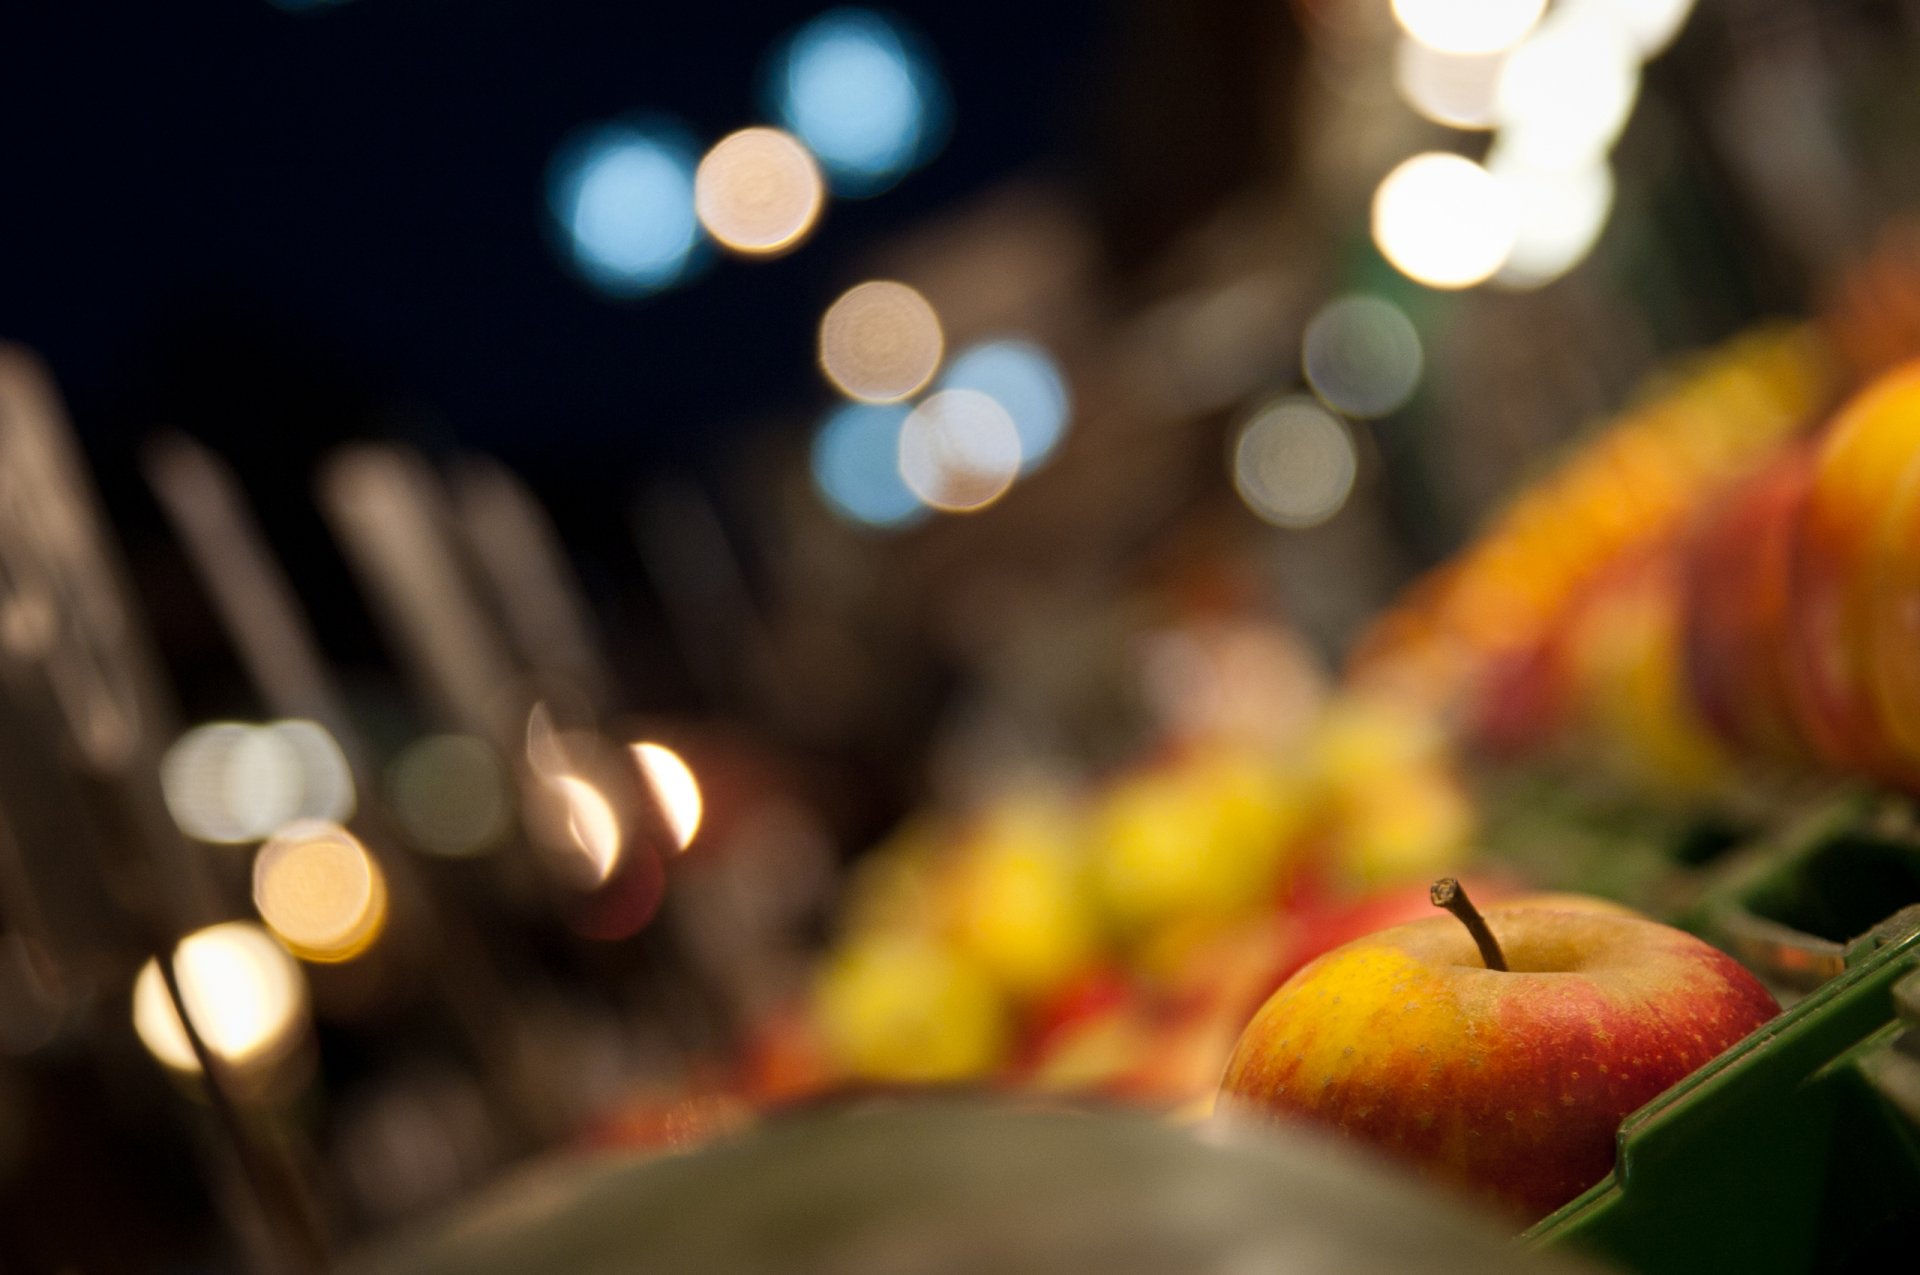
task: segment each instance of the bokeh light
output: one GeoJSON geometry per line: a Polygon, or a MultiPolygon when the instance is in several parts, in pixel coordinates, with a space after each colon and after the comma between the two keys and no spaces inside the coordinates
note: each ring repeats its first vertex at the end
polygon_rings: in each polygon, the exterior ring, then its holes
{"type": "Polygon", "coordinates": [[[822,317],[819,333],[819,360],[830,382],[850,397],[865,402],[890,402],[905,398],[925,387],[938,370],[944,349],[944,337],[938,316],[926,298],[905,283],[881,280],[858,284],[837,298],[822,317]]]}
{"type": "Polygon", "coordinates": [[[771,104],[779,119],[813,152],[828,173],[837,192],[855,197],[878,193],[932,156],[946,125],[946,94],[939,77],[913,40],[896,22],[866,9],[842,8],[819,15],[794,34],[774,59],[769,84],[771,104]]]}
{"type": "Polygon", "coordinates": [[[900,428],[899,470],[908,487],[928,506],[947,512],[972,512],[990,505],[1012,485],[1021,468],[1021,444],[1018,430],[1004,407],[991,396],[968,389],[940,390],[917,405],[900,428]]]}
{"type": "Polygon", "coordinates": [[[640,296],[672,285],[686,274],[698,244],[699,228],[694,207],[695,151],[683,134],[668,125],[606,124],[563,146],[549,171],[549,207],[564,238],[566,252],[577,271],[594,287],[615,296],[640,296]]]}
{"type": "Polygon", "coordinates": [[[855,403],[840,405],[829,413],[816,432],[810,457],[815,484],[833,511],[856,524],[879,527],[899,527],[921,519],[927,510],[901,476],[899,466],[899,432],[910,410],[903,405],[874,405],[855,403]]]}
{"type": "Polygon", "coordinates": [[[1428,120],[1459,129],[1486,129],[1495,123],[1497,89],[1506,54],[1456,54],[1439,51],[1406,36],[1399,41],[1395,54],[1394,77],[1397,90],[1411,108],[1428,120]]]}
{"type": "Polygon", "coordinates": [[[1614,10],[1636,47],[1641,59],[1650,59],[1665,49],[1679,33],[1693,9],[1695,0],[1580,0],[1581,3],[1604,5],[1614,10]]]}
{"type": "Polygon", "coordinates": [[[1401,309],[1385,299],[1353,293],[1327,302],[1308,323],[1303,339],[1302,362],[1305,378],[1316,394],[1331,407],[1351,417],[1372,418],[1388,415],[1403,406],[1415,390],[1423,368],[1423,349],[1416,329],[1401,309]]]}
{"type": "Polygon", "coordinates": [[[774,128],[754,127],[735,132],[717,142],[701,160],[695,175],[695,206],[700,223],[721,246],[744,255],[775,255],[795,247],[813,230],[824,202],[824,184],[817,164],[804,146],[789,134],[774,128]]]}
{"type": "Polygon", "coordinates": [[[618,866],[623,846],[623,837],[618,817],[607,797],[588,780],[573,774],[559,774],[545,781],[564,804],[565,825],[573,848],[577,850],[586,869],[590,884],[599,885],[610,879],[618,866]]]}
{"type": "Polygon", "coordinates": [[[1496,91],[1496,115],[1502,143],[1535,167],[1585,168],[1606,153],[1627,122],[1637,96],[1640,76],[1637,50],[1617,14],[1608,5],[1585,4],[1556,9],[1523,44],[1506,59],[1496,91]]]}
{"type": "Polygon", "coordinates": [[[1471,54],[1495,53],[1518,44],[1538,22],[1546,6],[1546,0],[1392,0],[1393,15],[1408,36],[1432,48],[1446,53],[1471,54]]]}
{"type": "MultiPolygon", "coordinates": [[[[288,952],[257,924],[236,921],[210,926],[185,937],[174,951],[174,968],[186,1010],[210,1052],[239,1069],[264,1066],[284,1056],[303,1033],[307,1000],[304,978],[288,952]]],[[[164,1065],[186,1073],[201,1070],[156,962],[150,958],[136,978],[133,991],[132,1021],[143,1044],[164,1065]]]]}
{"type": "Polygon", "coordinates": [[[1031,472],[1046,462],[1062,440],[1070,420],[1071,399],[1056,360],[1039,344],[1020,338],[1003,338],[974,344],[954,357],[939,380],[942,389],[970,390],[988,395],[1001,405],[1011,419],[1019,436],[1021,472],[1031,472]]]}
{"type": "Polygon", "coordinates": [[[411,844],[428,853],[450,857],[474,856],[497,848],[508,831],[512,813],[507,774],[493,748],[474,736],[434,735],[412,743],[395,758],[387,773],[386,787],[395,818],[411,844]]]}
{"type": "Polygon", "coordinates": [[[344,820],[352,815],[357,799],[347,761],[334,738],[317,723],[293,720],[259,726],[235,722],[209,723],[187,731],[168,749],[161,762],[162,795],[178,827],[192,838],[217,844],[240,844],[261,840],[286,823],[302,818],[344,820]]]}
{"type": "Polygon", "coordinates": [[[632,752],[642,777],[679,849],[684,850],[693,842],[702,821],[704,807],[701,790],[695,775],[684,759],[665,745],[649,741],[632,744],[632,752]]]}
{"type": "Polygon", "coordinates": [[[1351,493],[1357,471],[1357,452],[1347,426],[1315,402],[1295,397],[1269,405],[1248,422],[1234,442],[1230,460],[1234,486],[1250,509],[1265,521],[1287,529],[1305,529],[1326,521],[1341,509],[1351,493]]]}
{"type": "Polygon", "coordinates": [[[1507,190],[1516,216],[1517,233],[1513,250],[1495,277],[1500,284],[1518,288],[1535,288],[1556,279],[1578,264],[1591,251],[1606,223],[1615,191],[1611,170],[1604,158],[1575,170],[1543,169],[1524,163],[1515,153],[1498,147],[1489,160],[1489,170],[1507,190]]]}
{"type": "Polygon", "coordinates": [[[1412,279],[1439,289],[1460,289],[1482,282],[1499,269],[1513,246],[1516,224],[1504,190],[1482,166],[1456,155],[1430,152],[1409,158],[1387,175],[1376,192],[1372,209],[1372,230],[1377,247],[1395,267],[1412,279]]]}
{"type": "Polygon", "coordinates": [[[320,963],[342,963],[364,953],[380,935],[387,915],[387,891],[383,875],[362,842],[337,823],[307,819],[283,828],[257,851],[253,872],[253,901],[264,922],[297,957],[320,963]]]}

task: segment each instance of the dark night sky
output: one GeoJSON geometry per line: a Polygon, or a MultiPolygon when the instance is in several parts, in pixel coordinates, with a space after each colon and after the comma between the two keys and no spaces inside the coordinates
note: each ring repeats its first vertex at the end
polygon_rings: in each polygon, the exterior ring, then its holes
{"type": "Polygon", "coordinates": [[[1111,20],[1092,0],[926,0],[892,7],[920,32],[948,83],[954,110],[946,149],[890,191],[868,200],[831,202],[821,229],[799,252],[767,264],[721,260],[684,288],[641,301],[610,301],[579,283],[553,252],[544,198],[553,151],[581,126],[640,111],[679,117],[702,144],[765,117],[758,88],[763,60],[789,30],[832,5],[781,0],[695,5],[547,0],[359,0],[298,14],[255,0],[171,2],[16,0],[0,7],[0,120],[0,336],[40,350],[68,398],[174,678],[191,710],[245,711],[235,669],[138,473],[139,446],[159,427],[185,428],[233,460],[336,659],[349,666],[386,661],[309,495],[316,458],[341,438],[380,434],[493,451],[521,471],[551,506],[615,638],[657,628],[628,529],[631,494],[661,472],[690,471],[715,489],[734,438],[772,419],[799,430],[831,397],[812,364],[815,322],[867,247],[1017,170],[1075,155],[1087,122],[1079,101],[1111,20]]]}
{"type": "Polygon", "coordinates": [[[305,13],[284,13],[263,0],[203,0],[190,4],[38,2],[8,4],[0,25],[8,66],[0,90],[7,127],[0,141],[0,335],[36,346],[49,358],[97,450],[105,433],[141,432],[154,416],[194,416],[217,443],[229,429],[270,429],[297,451],[299,433],[353,430],[294,398],[316,396],[339,412],[421,410],[463,442],[534,456],[549,447],[627,457],[635,468],[698,459],[743,420],[825,401],[810,364],[813,323],[860,247],[1052,151],[1077,124],[1066,109],[1097,33],[1092,0],[987,0],[895,6],[924,33],[951,85],[955,127],[945,151],[886,195],[831,205],[822,232],[794,256],[764,265],[722,261],[692,285],[662,297],[620,304],[593,295],[560,266],[549,246],[542,188],[552,150],[579,125],[640,109],[680,116],[702,142],[760,118],[760,62],[780,35],[827,5],[768,0],[732,4],[590,3],[586,0],[359,0],[305,13]]]}

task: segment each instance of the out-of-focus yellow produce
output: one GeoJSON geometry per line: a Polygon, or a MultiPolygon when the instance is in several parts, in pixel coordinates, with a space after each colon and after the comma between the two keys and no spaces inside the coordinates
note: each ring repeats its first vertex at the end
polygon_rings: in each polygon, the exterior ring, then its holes
{"type": "Polygon", "coordinates": [[[915,938],[874,938],[842,948],[830,958],[819,976],[815,1002],[828,1055],[850,1076],[872,1081],[927,1084],[958,1081],[984,1076],[1000,1066],[1009,1047],[1010,1029],[1002,998],[985,972],[952,952],[915,938]]]}

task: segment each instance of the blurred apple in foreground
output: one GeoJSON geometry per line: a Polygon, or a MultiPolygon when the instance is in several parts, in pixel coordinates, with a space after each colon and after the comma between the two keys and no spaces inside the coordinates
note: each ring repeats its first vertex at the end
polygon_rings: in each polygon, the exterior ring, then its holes
{"type": "Polygon", "coordinates": [[[1616,1129],[1624,1117],[1775,1015],[1778,1007],[1763,987],[1731,958],[1687,934],[1639,917],[1546,901],[1491,907],[1484,920],[1464,907],[1492,944],[1483,946],[1461,921],[1442,915],[1380,932],[1332,951],[1301,970],[1272,996],[1245,1030],[1228,1065],[1219,1098],[1223,1115],[1272,1121],[1302,1118],[1378,1147],[1433,1178],[1456,1183],[1530,1220],[1542,1216],[1604,1177],[1612,1165],[1616,1129]]]}

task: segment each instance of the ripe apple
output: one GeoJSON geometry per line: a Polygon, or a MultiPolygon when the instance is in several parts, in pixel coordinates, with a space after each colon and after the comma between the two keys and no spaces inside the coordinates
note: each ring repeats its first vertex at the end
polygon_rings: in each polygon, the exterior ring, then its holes
{"type": "Polygon", "coordinates": [[[1905,475],[1920,459],[1920,362],[1912,362],[1877,379],[1842,407],[1822,436],[1813,464],[1811,485],[1795,532],[1788,586],[1794,602],[1789,614],[1786,664],[1799,718],[1823,758],[1837,766],[1905,777],[1888,747],[1871,698],[1868,661],[1861,645],[1871,581],[1874,541],[1905,475]]]}
{"type": "Polygon", "coordinates": [[[1243,1032],[1226,1069],[1218,1107],[1228,1117],[1315,1122],[1398,1157],[1433,1179],[1455,1183],[1529,1220],[1544,1215],[1606,1176],[1621,1119],[1775,1015],[1779,1008],[1763,987],[1731,958],[1685,933],[1637,916],[1547,902],[1501,905],[1471,916],[1489,937],[1493,969],[1462,922],[1443,915],[1390,929],[1338,948],[1308,965],[1275,992],[1243,1032]]]}

